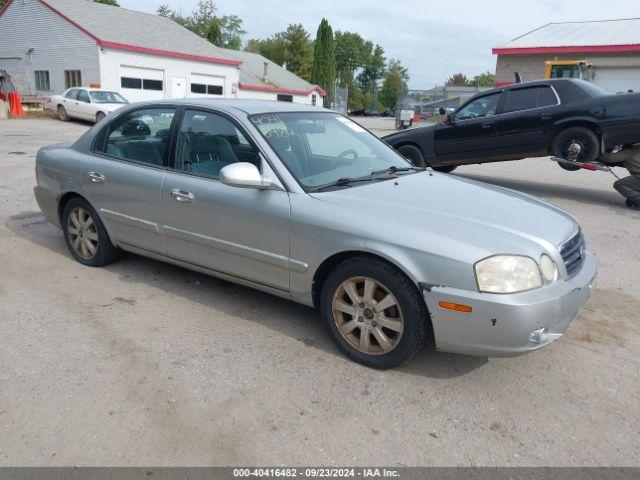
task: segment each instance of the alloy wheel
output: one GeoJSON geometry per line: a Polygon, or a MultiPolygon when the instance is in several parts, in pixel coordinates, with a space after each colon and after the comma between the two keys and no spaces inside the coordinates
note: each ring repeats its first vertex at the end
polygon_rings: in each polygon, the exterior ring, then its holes
{"type": "Polygon", "coordinates": [[[98,234],[95,222],[88,211],[81,207],[75,207],[69,214],[67,224],[67,230],[71,246],[77,255],[83,259],[88,260],[94,257],[98,248],[98,234]]]}
{"type": "Polygon", "coordinates": [[[381,282],[369,277],[351,277],[342,282],[335,291],[332,302],[332,313],[335,324],[342,337],[360,352],[370,355],[380,355],[389,353],[399,344],[404,328],[404,320],[399,303],[393,294],[381,282]]]}

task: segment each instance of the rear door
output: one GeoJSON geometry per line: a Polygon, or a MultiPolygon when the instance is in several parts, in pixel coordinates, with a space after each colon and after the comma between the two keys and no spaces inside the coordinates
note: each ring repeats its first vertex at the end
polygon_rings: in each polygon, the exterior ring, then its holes
{"type": "Polygon", "coordinates": [[[160,228],[161,218],[160,194],[168,157],[169,132],[176,112],[175,107],[150,107],[136,110],[116,119],[105,128],[97,139],[93,156],[84,164],[83,181],[90,202],[99,212],[117,243],[161,254],[165,253],[165,242],[160,228]]]}
{"type": "Polygon", "coordinates": [[[552,126],[555,118],[560,114],[562,109],[559,98],[554,89],[547,85],[540,85],[527,87],[513,88],[505,92],[505,98],[501,108],[502,110],[497,117],[497,154],[504,158],[515,157],[544,155],[547,150],[547,133],[552,126]]]}
{"type": "Polygon", "coordinates": [[[461,163],[489,158],[495,155],[496,139],[496,111],[502,92],[496,92],[476,98],[469,102],[453,114],[453,122],[443,123],[437,126],[434,133],[435,149],[438,164],[454,164],[461,163]]]}
{"type": "Polygon", "coordinates": [[[167,252],[170,257],[242,279],[262,284],[283,291],[289,291],[289,248],[290,208],[288,192],[233,187],[221,183],[218,178],[221,169],[232,163],[241,162],[253,163],[262,171],[269,168],[262,160],[249,136],[234,120],[223,114],[206,110],[186,109],[176,137],[174,168],[167,171],[162,191],[163,227],[167,241],[167,252]]]}

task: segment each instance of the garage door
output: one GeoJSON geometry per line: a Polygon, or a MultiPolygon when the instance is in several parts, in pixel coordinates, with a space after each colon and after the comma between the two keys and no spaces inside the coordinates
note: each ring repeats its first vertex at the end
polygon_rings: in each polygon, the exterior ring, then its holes
{"type": "Polygon", "coordinates": [[[594,83],[595,83],[611,93],[626,92],[630,89],[640,93],[640,67],[629,67],[625,68],[615,67],[595,67],[594,83]]]}
{"type": "Polygon", "coordinates": [[[131,102],[147,100],[156,100],[165,98],[165,91],[164,70],[135,67],[122,65],[120,67],[120,92],[131,102]]]}
{"type": "Polygon", "coordinates": [[[192,97],[224,96],[224,77],[200,74],[191,74],[190,81],[189,96],[192,97]]]}

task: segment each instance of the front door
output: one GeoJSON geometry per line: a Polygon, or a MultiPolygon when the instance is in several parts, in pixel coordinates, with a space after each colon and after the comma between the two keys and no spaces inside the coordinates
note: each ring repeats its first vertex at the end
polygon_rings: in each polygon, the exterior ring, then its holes
{"type": "Polygon", "coordinates": [[[185,78],[175,77],[171,77],[171,98],[178,99],[186,97],[186,82],[185,78]]]}
{"type": "Polygon", "coordinates": [[[170,127],[175,113],[175,108],[165,107],[138,109],[118,119],[108,126],[104,136],[96,147],[96,154],[89,156],[83,168],[83,182],[89,200],[106,223],[110,233],[118,243],[158,253],[165,253],[165,242],[160,230],[161,216],[160,196],[162,184],[166,169],[166,162],[170,127]]]}
{"type": "Polygon", "coordinates": [[[95,116],[94,107],[91,102],[91,99],[88,91],[83,89],[78,89],[77,102],[75,106],[76,112],[78,117],[88,120],[95,120],[95,116]]]}
{"type": "Polygon", "coordinates": [[[435,150],[438,164],[457,163],[487,158],[495,155],[496,137],[496,122],[495,115],[501,92],[497,92],[474,99],[453,114],[452,121],[436,126],[434,134],[435,150]]]}
{"type": "Polygon", "coordinates": [[[548,131],[553,125],[555,117],[560,113],[562,108],[554,90],[550,86],[541,85],[532,87],[515,88],[507,91],[502,113],[498,115],[497,128],[497,149],[498,155],[505,158],[544,155],[547,149],[546,140],[548,131]]]}
{"type": "Polygon", "coordinates": [[[222,184],[218,179],[220,171],[224,166],[237,162],[251,162],[261,169],[265,168],[256,149],[239,127],[229,119],[213,112],[187,109],[177,135],[175,152],[174,169],[168,171],[162,188],[163,228],[166,236],[168,256],[190,263],[285,291],[289,291],[289,247],[290,211],[288,192],[233,187],[222,184]]]}

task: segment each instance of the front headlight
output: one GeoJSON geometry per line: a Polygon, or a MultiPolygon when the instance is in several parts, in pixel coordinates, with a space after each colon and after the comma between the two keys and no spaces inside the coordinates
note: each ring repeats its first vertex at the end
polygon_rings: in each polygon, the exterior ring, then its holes
{"type": "Polygon", "coordinates": [[[532,258],[524,256],[502,255],[496,255],[480,261],[475,264],[475,274],[480,292],[497,293],[514,293],[538,288],[542,286],[542,279],[540,269],[537,263],[532,258]]]}

